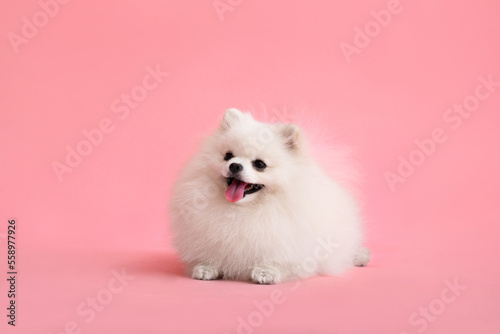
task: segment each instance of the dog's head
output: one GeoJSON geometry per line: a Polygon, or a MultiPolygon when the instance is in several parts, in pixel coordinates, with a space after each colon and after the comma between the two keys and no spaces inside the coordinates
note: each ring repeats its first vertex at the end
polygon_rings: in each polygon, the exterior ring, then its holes
{"type": "Polygon", "coordinates": [[[299,128],[292,124],[270,124],[258,122],[249,113],[242,113],[235,109],[228,109],[225,114],[218,129],[212,138],[209,152],[212,164],[220,176],[216,177],[224,184],[225,196],[228,201],[235,203],[246,203],[266,194],[282,191],[285,187],[293,182],[294,174],[301,165],[302,140],[299,128]]]}

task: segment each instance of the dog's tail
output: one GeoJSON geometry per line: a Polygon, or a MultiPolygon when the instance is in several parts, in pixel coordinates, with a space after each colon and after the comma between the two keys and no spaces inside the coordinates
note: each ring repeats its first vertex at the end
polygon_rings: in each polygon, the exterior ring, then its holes
{"type": "Polygon", "coordinates": [[[262,103],[256,108],[252,107],[248,108],[256,118],[269,123],[294,123],[300,127],[309,145],[310,152],[318,162],[327,175],[346,188],[357,197],[359,196],[358,188],[361,178],[360,166],[357,162],[355,149],[351,146],[340,143],[344,142],[341,128],[332,130],[331,125],[325,127],[325,123],[319,119],[315,119],[307,109],[296,109],[284,107],[280,108],[271,108],[262,103]]]}

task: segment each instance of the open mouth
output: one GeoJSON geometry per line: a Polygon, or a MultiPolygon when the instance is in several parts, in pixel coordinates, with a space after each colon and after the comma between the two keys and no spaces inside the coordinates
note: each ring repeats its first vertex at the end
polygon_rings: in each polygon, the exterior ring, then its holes
{"type": "Polygon", "coordinates": [[[234,203],[240,200],[247,195],[254,193],[262,189],[265,185],[257,184],[247,183],[233,177],[230,177],[226,179],[228,187],[225,193],[227,200],[234,203]]]}

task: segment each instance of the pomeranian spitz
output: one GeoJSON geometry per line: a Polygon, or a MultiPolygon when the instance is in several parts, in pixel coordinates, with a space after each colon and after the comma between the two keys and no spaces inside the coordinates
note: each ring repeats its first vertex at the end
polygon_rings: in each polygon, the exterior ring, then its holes
{"type": "Polygon", "coordinates": [[[300,128],[293,124],[269,124],[256,121],[251,114],[229,109],[225,113],[218,129],[205,140],[200,150],[191,160],[174,186],[170,206],[171,227],[173,234],[173,243],[192,278],[203,280],[226,279],[251,281],[260,284],[272,284],[320,275],[338,275],[353,266],[364,266],[370,261],[370,251],[362,246],[363,240],[362,224],[357,204],[347,191],[323,172],[310,153],[306,139],[300,128]]]}

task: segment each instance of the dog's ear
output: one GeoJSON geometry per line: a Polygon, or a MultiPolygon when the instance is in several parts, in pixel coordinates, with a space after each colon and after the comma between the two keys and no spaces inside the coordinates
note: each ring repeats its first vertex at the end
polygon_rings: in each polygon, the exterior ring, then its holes
{"type": "Polygon", "coordinates": [[[285,140],[285,144],[287,148],[293,151],[297,151],[300,147],[301,141],[301,135],[300,130],[298,126],[294,124],[284,124],[282,125],[281,126],[281,134],[285,140]]]}
{"type": "Polygon", "coordinates": [[[243,117],[243,115],[238,109],[234,108],[227,109],[220,124],[220,129],[224,131],[227,130],[240,121],[243,117]]]}

